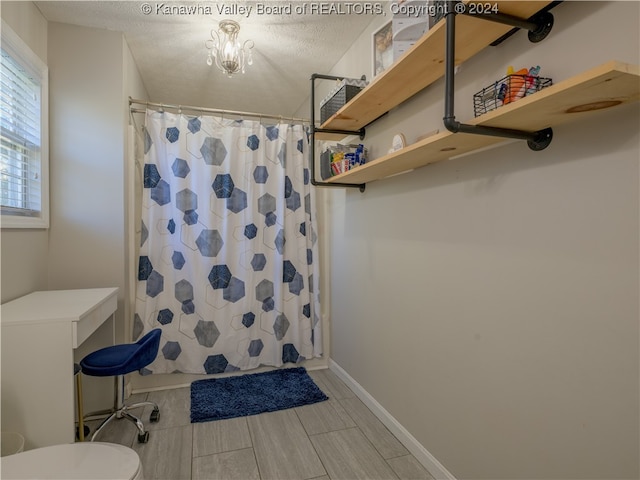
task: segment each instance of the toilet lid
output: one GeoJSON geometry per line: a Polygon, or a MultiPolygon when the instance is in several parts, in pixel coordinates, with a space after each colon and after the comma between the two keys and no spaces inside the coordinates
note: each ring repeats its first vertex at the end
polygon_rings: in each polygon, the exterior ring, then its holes
{"type": "Polygon", "coordinates": [[[81,480],[98,479],[131,480],[137,475],[140,467],[140,461],[136,452],[129,448],[116,444],[97,442],[80,443],[57,445],[35,449],[1,458],[1,466],[2,478],[11,479],[52,479],[81,480]]]}

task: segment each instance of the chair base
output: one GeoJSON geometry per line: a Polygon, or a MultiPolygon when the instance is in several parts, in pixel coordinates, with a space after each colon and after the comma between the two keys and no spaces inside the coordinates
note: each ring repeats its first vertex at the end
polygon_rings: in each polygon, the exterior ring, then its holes
{"type": "Polygon", "coordinates": [[[149,436],[149,432],[145,430],[144,425],[138,417],[128,411],[138,408],[149,406],[153,407],[150,417],[150,422],[154,423],[159,421],[160,415],[158,404],[149,401],[145,401],[132,404],[124,404],[124,375],[119,375],[115,377],[115,390],[114,407],[111,409],[93,412],[83,416],[84,420],[93,417],[101,417],[106,415],[106,417],[92,435],[90,441],[94,441],[103,428],[114,419],[119,419],[124,418],[134,423],[138,431],[138,443],[147,443],[149,436]]]}
{"type": "Polygon", "coordinates": [[[100,432],[114,419],[126,419],[135,424],[138,431],[138,443],[147,443],[149,436],[149,432],[145,430],[143,422],[136,416],[130,413],[131,410],[146,406],[154,407],[150,416],[150,422],[154,423],[159,421],[160,414],[158,405],[153,402],[145,401],[128,405],[124,405],[115,411],[111,411],[95,412],[86,416],[85,418],[102,414],[107,413],[108,415],[98,427],[93,434],[90,441],[95,441],[100,432]]]}

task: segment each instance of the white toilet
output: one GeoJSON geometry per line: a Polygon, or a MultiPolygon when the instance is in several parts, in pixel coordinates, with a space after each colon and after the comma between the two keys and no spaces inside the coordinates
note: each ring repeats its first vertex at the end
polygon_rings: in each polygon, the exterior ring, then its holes
{"type": "Polygon", "coordinates": [[[94,479],[125,480],[143,480],[142,466],[139,457],[135,451],[127,447],[117,444],[97,442],[65,444],[39,448],[0,458],[1,464],[2,479],[43,479],[87,480],[94,479]]]}

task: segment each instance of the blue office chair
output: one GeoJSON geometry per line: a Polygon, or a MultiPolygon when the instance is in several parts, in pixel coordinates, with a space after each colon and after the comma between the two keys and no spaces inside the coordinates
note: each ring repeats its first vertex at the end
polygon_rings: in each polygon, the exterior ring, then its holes
{"type": "Polygon", "coordinates": [[[124,391],[124,375],[143,368],[151,363],[157,356],[161,334],[161,329],[154,329],[141,338],[138,342],[131,344],[121,344],[108,347],[98,350],[84,357],[80,363],[83,373],[92,376],[116,376],[116,396],[114,409],[103,412],[97,412],[87,415],[87,417],[94,416],[101,413],[108,413],[109,415],[96,430],[90,440],[94,441],[99,432],[114,418],[125,418],[133,422],[138,430],[138,442],[143,443],[148,441],[149,435],[140,419],[130,413],[129,410],[149,405],[154,408],[150,416],[150,422],[158,422],[160,414],[158,405],[152,402],[141,402],[130,405],[123,405],[124,391]]]}

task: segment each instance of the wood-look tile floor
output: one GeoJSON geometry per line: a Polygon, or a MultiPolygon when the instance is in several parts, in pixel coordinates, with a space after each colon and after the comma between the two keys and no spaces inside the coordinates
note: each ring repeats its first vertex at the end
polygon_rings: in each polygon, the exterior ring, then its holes
{"type": "Polygon", "coordinates": [[[330,397],[328,401],[296,408],[246,417],[203,423],[190,424],[190,391],[189,387],[134,395],[128,402],[150,400],[158,403],[161,412],[160,421],[154,424],[147,422],[150,409],[146,408],[141,417],[150,432],[148,444],[137,443],[137,431],[132,423],[124,419],[113,421],[106,427],[97,440],[122,444],[133,448],[140,455],[145,480],[176,480],[180,479],[209,480],[274,480],[433,479],[422,466],[338,377],[329,370],[309,371],[316,384],[330,397]]]}

